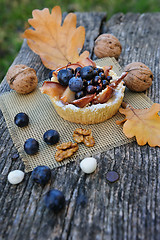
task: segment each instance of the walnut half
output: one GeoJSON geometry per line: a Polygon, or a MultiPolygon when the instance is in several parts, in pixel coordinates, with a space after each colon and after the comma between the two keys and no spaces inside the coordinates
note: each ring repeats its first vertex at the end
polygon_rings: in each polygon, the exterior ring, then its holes
{"type": "Polygon", "coordinates": [[[85,130],[87,129],[78,128],[74,131],[73,136],[74,142],[75,140],[78,144],[79,143],[83,142],[87,147],[91,147],[94,146],[95,142],[94,138],[93,138],[91,129],[85,130]]]}
{"type": "Polygon", "coordinates": [[[56,146],[57,150],[55,154],[55,158],[57,162],[58,160],[58,162],[63,160],[73,155],[78,149],[79,148],[77,143],[67,142],[66,143],[62,143],[62,144],[57,146],[57,148],[56,146]]]}

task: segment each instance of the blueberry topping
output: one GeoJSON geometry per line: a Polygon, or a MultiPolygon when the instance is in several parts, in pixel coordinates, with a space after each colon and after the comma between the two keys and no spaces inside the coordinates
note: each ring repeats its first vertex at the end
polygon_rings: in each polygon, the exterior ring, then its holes
{"type": "Polygon", "coordinates": [[[85,79],[84,84],[86,86],[93,85],[93,80],[90,80],[86,81],[85,79]]]}
{"type": "Polygon", "coordinates": [[[88,85],[90,86],[87,86],[86,90],[88,94],[92,94],[96,92],[96,88],[92,85],[88,85]]]}
{"type": "Polygon", "coordinates": [[[27,126],[29,122],[29,118],[28,115],[22,112],[20,113],[18,113],[15,117],[14,119],[14,123],[19,127],[23,127],[27,126]]]}
{"type": "Polygon", "coordinates": [[[92,66],[86,66],[82,68],[81,67],[80,74],[82,79],[90,80],[93,79],[94,75],[93,68],[92,66]]]}
{"type": "Polygon", "coordinates": [[[111,76],[107,76],[106,79],[109,83],[110,81],[111,79],[112,81],[112,77],[111,76]]]}
{"type": "Polygon", "coordinates": [[[83,86],[83,81],[81,77],[72,77],[69,81],[69,86],[70,90],[74,92],[78,92],[82,90],[83,86]]]}
{"type": "Polygon", "coordinates": [[[46,131],[43,136],[43,140],[49,145],[52,145],[57,143],[58,142],[59,142],[60,137],[59,133],[55,130],[51,130],[53,129],[46,131]]]}
{"type": "Polygon", "coordinates": [[[93,71],[93,75],[96,76],[98,75],[98,70],[94,69],[93,71]]]}
{"type": "Polygon", "coordinates": [[[97,93],[101,92],[103,88],[102,85],[103,84],[98,84],[100,85],[96,86],[96,91],[97,93]]]}
{"type": "Polygon", "coordinates": [[[41,185],[44,185],[48,183],[51,178],[51,171],[49,167],[45,166],[39,166],[35,168],[34,169],[32,172],[31,177],[33,181],[41,185]]]}
{"type": "Polygon", "coordinates": [[[104,78],[105,80],[105,74],[102,72],[100,72],[99,75],[103,81],[104,78]]]}
{"type": "Polygon", "coordinates": [[[69,81],[72,77],[73,75],[71,70],[65,69],[63,69],[59,71],[57,77],[58,80],[61,85],[66,86],[67,86],[69,81]]]}
{"type": "Polygon", "coordinates": [[[104,79],[103,81],[102,79],[102,83],[103,89],[107,87],[106,86],[110,83],[108,81],[104,79]]]}
{"type": "Polygon", "coordinates": [[[84,91],[78,91],[80,92],[76,92],[75,97],[77,99],[81,98],[85,96],[84,91]]]}
{"type": "Polygon", "coordinates": [[[26,140],[24,144],[24,149],[27,154],[32,155],[38,152],[39,148],[39,144],[38,141],[32,138],[30,138],[26,140]]]}
{"type": "Polygon", "coordinates": [[[49,72],[49,80],[50,78],[50,81],[53,76],[53,72],[56,70],[53,70],[49,72]]]}
{"type": "Polygon", "coordinates": [[[77,67],[75,70],[75,75],[78,73],[80,73],[81,67],[77,67]]]}
{"type": "Polygon", "coordinates": [[[74,74],[74,69],[72,68],[67,68],[67,70],[71,71],[72,75],[74,74]]]}
{"type": "Polygon", "coordinates": [[[65,199],[64,194],[60,191],[56,189],[51,189],[53,190],[48,191],[45,196],[44,198],[44,202],[45,206],[51,210],[52,210],[56,213],[58,213],[63,207],[64,209],[65,203],[65,199]]]}
{"type": "Polygon", "coordinates": [[[93,84],[96,85],[100,84],[101,82],[101,77],[99,76],[95,76],[95,78],[93,80],[93,84]]]}
{"type": "Polygon", "coordinates": [[[104,70],[101,68],[95,68],[96,72],[97,70],[99,75],[100,72],[102,72],[104,73],[104,70]]]}

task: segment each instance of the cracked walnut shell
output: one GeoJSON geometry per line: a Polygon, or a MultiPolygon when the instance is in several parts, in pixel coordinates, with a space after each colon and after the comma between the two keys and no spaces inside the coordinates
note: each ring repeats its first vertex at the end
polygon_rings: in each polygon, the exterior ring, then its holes
{"type": "Polygon", "coordinates": [[[8,71],[6,76],[7,80],[8,83],[11,89],[13,89],[18,93],[22,94],[26,94],[32,92],[36,87],[38,83],[38,78],[37,80],[36,72],[34,69],[22,64],[18,65],[15,65],[10,67],[8,71]]]}
{"type": "Polygon", "coordinates": [[[108,57],[115,57],[117,60],[121,53],[122,49],[121,43],[119,41],[114,35],[110,34],[102,34],[95,40],[95,44],[94,51],[95,55],[99,58],[108,57]]]}
{"type": "Polygon", "coordinates": [[[152,85],[153,75],[152,71],[144,64],[140,62],[135,62],[128,64],[124,69],[124,71],[128,72],[128,73],[124,80],[126,86],[132,91],[138,92],[142,92],[146,90],[152,85]]]}

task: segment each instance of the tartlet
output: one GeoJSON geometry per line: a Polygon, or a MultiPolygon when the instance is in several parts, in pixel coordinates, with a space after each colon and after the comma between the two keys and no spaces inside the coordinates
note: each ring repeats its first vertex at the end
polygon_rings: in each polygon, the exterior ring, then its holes
{"type": "Polygon", "coordinates": [[[117,75],[112,69],[112,67],[106,67],[103,68],[105,75],[110,76],[111,79],[107,86],[99,92],[96,92],[92,94],[87,94],[81,98],[75,100],[75,93],[70,90],[68,86],[61,86],[57,79],[58,71],[53,72],[53,76],[50,81],[45,81],[40,89],[42,93],[44,93],[48,95],[56,111],[62,118],[71,122],[83,124],[94,124],[98,123],[103,122],[110,118],[116,114],[123,100],[125,87],[123,84],[123,78],[127,75],[124,72],[119,78],[117,75]]]}

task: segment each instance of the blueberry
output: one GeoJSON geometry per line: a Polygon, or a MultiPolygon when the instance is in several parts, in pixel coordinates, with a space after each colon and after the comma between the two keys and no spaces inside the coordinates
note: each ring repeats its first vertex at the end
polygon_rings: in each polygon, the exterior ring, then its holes
{"type": "Polygon", "coordinates": [[[83,87],[83,81],[81,77],[72,77],[69,81],[69,87],[71,91],[76,92],[81,91],[83,87]]]}
{"type": "Polygon", "coordinates": [[[21,112],[17,114],[14,119],[14,123],[19,127],[24,127],[28,125],[29,121],[29,119],[28,115],[22,112],[21,112]]]}
{"type": "Polygon", "coordinates": [[[78,91],[80,92],[76,92],[75,97],[77,99],[79,99],[85,96],[84,91],[78,91]]]}
{"type": "Polygon", "coordinates": [[[112,77],[111,76],[107,76],[106,79],[109,83],[110,81],[111,79],[112,81],[112,77]]]}
{"type": "Polygon", "coordinates": [[[98,70],[94,69],[93,71],[93,75],[96,76],[98,75],[98,70]]]}
{"type": "Polygon", "coordinates": [[[75,75],[78,73],[80,73],[81,67],[77,67],[75,70],[75,75]]]}
{"type": "Polygon", "coordinates": [[[103,88],[102,89],[102,84],[98,84],[100,85],[96,86],[96,91],[97,93],[101,92],[103,88]]]}
{"type": "Polygon", "coordinates": [[[93,84],[93,80],[92,79],[90,80],[85,80],[83,81],[84,85],[84,86],[88,86],[93,84]]]}
{"type": "Polygon", "coordinates": [[[73,75],[71,70],[65,69],[63,69],[59,71],[57,77],[58,80],[61,85],[66,86],[67,86],[69,81],[72,77],[73,75]]]}
{"type": "Polygon", "coordinates": [[[84,79],[89,80],[93,79],[94,75],[93,67],[91,66],[86,66],[82,68],[81,67],[80,74],[83,80],[84,79]]]}
{"type": "Polygon", "coordinates": [[[31,177],[33,181],[41,185],[44,185],[48,183],[51,178],[51,171],[49,167],[45,166],[39,166],[35,168],[34,169],[32,172],[31,177]]]}
{"type": "Polygon", "coordinates": [[[53,76],[53,72],[56,70],[53,70],[49,72],[49,80],[50,78],[50,81],[53,76]]]}
{"type": "Polygon", "coordinates": [[[103,81],[102,79],[102,83],[103,89],[107,87],[106,86],[110,83],[108,81],[104,79],[103,81]]]}
{"type": "Polygon", "coordinates": [[[99,85],[97,84],[101,83],[101,77],[99,76],[95,76],[93,80],[93,84],[95,85],[99,85]]]}
{"type": "Polygon", "coordinates": [[[32,138],[30,138],[26,140],[24,144],[24,149],[27,154],[32,155],[38,152],[39,148],[39,144],[38,141],[32,138]]]}
{"type": "Polygon", "coordinates": [[[104,73],[104,70],[101,68],[95,68],[96,72],[97,70],[99,75],[100,72],[102,72],[104,73]]]}
{"type": "Polygon", "coordinates": [[[43,140],[49,145],[51,145],[55,144],[59,141],[60,137],[59,133],[55,130],[49,129],[51,130],[46,131],[43,136],[43,140]]]}
{"type": "Polygon", "coordinates": [[[58,213],[63,207],[64,209],[65,203],[65,199],[64,194],[60,191],[56,189],[51,189],[53,190],[48,191],[44,198],[44,202],[45,206],[51,210],[52,210],[56,213],[58,213]]]}
{"type": "Polygon", "coordinates": [[[67,68],[67,70],[71,71],[72,74],[74,74],[74,69],[72,68],[67,68]]]}
{"type": "Polygon", "coordinates": [[[103,81],[104,78],[105,80],[105,74],[102,72],[100,72],[99,75],[103,81]]]}
{"type": "Polygon", "coordinates": [[[88,94],[92,94],[96,92],[96,88],[92,85],[88,85],[90,86],[87,86],[86,90],[88,94]]]}

